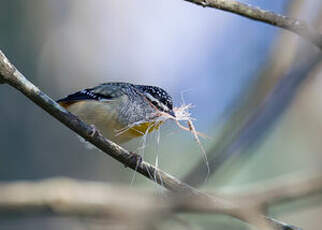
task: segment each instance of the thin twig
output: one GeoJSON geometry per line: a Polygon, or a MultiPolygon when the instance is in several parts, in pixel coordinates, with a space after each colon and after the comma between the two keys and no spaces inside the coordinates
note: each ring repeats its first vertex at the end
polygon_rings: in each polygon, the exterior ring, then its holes
{"type": "Polygon", "coordinates": [[[227,11],[236,14],[258,21],[259,21],[275,26],[291,31],[295,33],[309,41],[321,49],[322,49],[322,34],[312,29],[305,21],[294,18],[289,17],[275,13],[270,11],[264,10],[258,7],[254,7],[250,5],[233,0],[184,0],[204,7],[215,8],[221,10],[227,11]]]}

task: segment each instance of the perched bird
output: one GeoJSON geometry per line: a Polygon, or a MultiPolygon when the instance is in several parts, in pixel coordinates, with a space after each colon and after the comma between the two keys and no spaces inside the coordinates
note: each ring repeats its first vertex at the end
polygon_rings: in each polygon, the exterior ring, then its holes
{"type": "Polygon", "coordinates": [[[164,90],[155,86],[137,85],[129,83],[119,82],[112,82],[99,85],[93,88],[84,89],[59,100],[57,102],[66,109],[77,116],[86,123],[93,125],[107,138],[119,144],[126,142],[132,139],[143,135],[159,127],[163,121],[157,119],[164,114],[175,117],[173,109],[173,98],[164,90]]]}

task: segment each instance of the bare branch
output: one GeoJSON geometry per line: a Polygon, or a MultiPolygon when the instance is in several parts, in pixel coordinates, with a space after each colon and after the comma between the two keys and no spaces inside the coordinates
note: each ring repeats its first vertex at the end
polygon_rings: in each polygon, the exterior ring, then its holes
{"type": "MultiPolygon", "coordinates": [[[[80,120],[72,114],[68,112],[29,81],[12,65],[0,50],[0,81],[7,83],[18,90],[46,111],[86,140],[110,156],[127,166],[137,171],[148,178],[174,192],[178,192],[182,195],[187,196],[192,200],[199,199],[204,200],[204,204],[212,203],[214,207],[218,207],[217,211],[227,214],[262,228],[263,229],[270,229],[266,221],[259,212],[259,210],[249,210],[249,214],[245,215],[245,210],[241,210],[229,201],[203,193],[184,183],[172,176],[161,170],[156,168],[148,163],[143,161],[138,165],[131,160],[132,154],[116,144],[107,139],[88,125],[80,120]],[[227,207],[231,207],[234,211],[227,210],[227,207]],[[154,181],[156,177],[158,181],[154,181]]],[[[25,192],[28,190],[22,190],[25,192]]]]}
{"type": "Polygon", "coordinates": [[[0,60],[1,58],[0,65],[0,84],[2,84],[6,82],[6,77],[4,76],[10,76],[16,71],[15,67],[11,64],[5,55],[0,51],[0,60]]]}
{"type": "Polygon", "coordinates": [[[157,177],[157,181],[160,185],[162,179],[162,185],[172,191],[192,193],[200,193],[188,185],[187,185],[170,175],[144,161],[138,165],[133,160],[133,153],[129,152],[120,146],[107,139],[98,132],[95,133],[95,130],[91,127],[83,122],[75,116],[67,111],[44,93],[29,81],[12,65],[0,50],[0,80],[9,84],[18,90],[45,110],[54,117],[88,141],[107,154],[125,165],[137,171],[148,178],[154,181],[157,177]],[[158,175],[155,178],[154,175],[158,175]]]}
{"type": "Polygon", "coordinates": [[[258,21],[259,21],[275,26],[291,31],[308,40],[316,46],[322,49],[322,34],[316,31],[309,27],[305,21],[285,16],[269,11],[265,10],[243,3],[233,0],[184,0],[204,7],[209,7],[230,12],[236,14],[258,21]]]}
{"type": "MultiPolygon", "coordinates": [[[[0,213],[9,215],[13,214],[32,215],[47,214],[62,215],[83,216],[99,218],[108,218],[121,221],[128,221],[133,224],[136,221],[156,220],[168,216],[173,212],[188,213],[215,213],[226,214],[252,223],[257,222],[256,226],[265,225],[265,219],[260,215],[261,210],[266,209],[269,205],[273,205],[285,201],[290,201],[299,199],[322,193],[322,176],[318,172],[314,172],[310,175],[319,175],[315,176],[292,175],[273,180],[272,182],[259,184],[248,187],[246,191],[238,191],[231,195],[218,194],[212,195],[218,198],[215,202],[211,197],[200,196],[182,195],[171,194],[166,197],[161,197],[147,191],[141,191],[115,185],[111,186],[104,183],[79,181],[68,179],[60,178],[38,181],[40,182],[22,182],[4,183],[0,184],[0,213]]],[[[275,223],[277,220],[269,219],[275,223]]],[[[279,227],[284,224],[282,222],[279,227]]]]}
{"type": "Polygon", "coordinates": [[[2,213],[8,212],[9,213],[22,213],[26,212],[38,214],[42,212],[47,212],[59,215],[78,215],[83,216],[121,218],[120,213],[124,213],[124,216],[132,216],[141,215],[140,212],[149,213],[153,211],[157,212],[158,208],[162,209],[159,202],[159,206],[154,205],[157,200],[156,198],[143,192],[133,191],[124,187],[111,186],[98,182],[90,182],[80,181],[64,178],[56,178],[37,182],[29,182],[25,181],[21,182],[3,183],[0,186],[0,209],[2,213]]]}
{"type": "MultiPolygon", "coordinates": [[[[0,184],[0,213],[8,215],[13,214],[28,215],[51,214],[60,215],[83,216],[99,218],[107,218],[125,221],[140,221],[158,217],[168,216],[173,212],[184,212],[223,213],[246,221],[246,215],[244,215],[245,209],[224,199],[215,200],[208,196],[199,196],[183,195],[177,196],[173,194],[166,197],[159,197],[150,192],[139,191],[123,187],[111,186],[97,182],[84,182],[67,179],[58,178],[37,182],[24,182],[4,183],[0,184]]],[[[256,219],[264,220],[259,213],[254,213],[256,219]]]]}
{"type": "Polygon", "coordinates": [[[258,185],[258,184],[247,189],[248,190],[241,195],[243,200],[253,200],[253,202],[260,204],[265,207],[273,205],[277,205],[286,202],[297,200],[316,195],[322,193],[322,177],[321,172],[313,172],[309,173],[310,177],[298,174],[281,177],[270,182],[264,184],[258,185]],[[318,176],[311,176],[316,175],[318,176]]]}
{"type": "Polygon", "coordinates": [[[202,203],[206,204],[206,208],[197,203],[190,206],[187,202],[182,209],[178,203],[183,203],[181,199],[176,201],[168,199],[155,196],[152,192],[134,190],[123,186],[112,186],[98,182],[90,182],[80,181],[64,178],[57,178],[36,182],[22,182],[4,183],[0,184],[0,211],[3,212],[41,212],[48,211],[55,214],[68,215],[79,215],[99,217],[113,216],[113,213],[119,213],[121,209],[127,215],[141,215],[140,212],[149,213],[153,211],[158,212],[166,210],[169,211],[175,208],[169,206],[176,203],[176,210],[183,210],[210,212],[214,212],[226,210],[234,210],[235,207],[228,202],[218,202],[218,205],[210,205],[201,198],[202,203]]]}

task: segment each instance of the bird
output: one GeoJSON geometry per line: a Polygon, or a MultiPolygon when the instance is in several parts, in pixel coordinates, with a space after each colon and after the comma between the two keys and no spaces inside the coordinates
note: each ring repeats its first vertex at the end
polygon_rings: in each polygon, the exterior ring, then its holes
{"type": "Polygon", "coordinates": [[[175,119],[175,113],[173,109],[173,98],[163,89],[157,86],[141,85],[124,82],[109,82],[98,85],[92,88],[88,88],[78,91],[56,101],[67,110],[77,116],[83,121],[90,125],[94,126],[102,135],[118,144],[124,143],[158,129],[163,122],[156,119],[162,114],[166,114],[175,119]]]}

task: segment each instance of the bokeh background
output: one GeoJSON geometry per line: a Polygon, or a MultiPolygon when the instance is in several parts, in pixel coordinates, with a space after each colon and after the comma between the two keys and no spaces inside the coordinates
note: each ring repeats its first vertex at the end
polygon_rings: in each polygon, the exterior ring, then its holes
{"type": "MultiPolygon", "coordinates": [[[[174,98],[177,106],[183,104],[182,95],[186,103],[192,103],[195,107],[191,110],[197,130],[212,136],[212,140],[204,140],[203,144],[208,148],[213,144],[220,129],[234,109],[245,100],[245,92],[259,79],[260,73],[268,69],[273,57],[284,56],[292,61],[291,67],[301,60],[301,55],[318,51],[314,46],[293,34],[271,26],[218,10],[199,7],[181,0],[143,0],[139,1],[111,0],[62,0],[2,0],[0,4],[0,48],[25,76],[51,97],[57,99],[77,90],[110,81],[121,81],[159,86],[167,90],[174,98]],[[288,51],[277,49],[281,36],[286,36],[293,45],[288,58],[288,51]]],[[[140,175],[135,175],[135,181],[131,184],[133,172],[99,151],[86,148],[76,135],[15,90],[6,85],[0,85],[0,181],[35,180],[59,176],[110,183],[120,183],[131,186],[150,187],[156,191],[161,189],[140,175]]],[[[318,74],[305,83],[288,109],[255,149],[240,163],[238,159],[222,167],[209,181],[206,188],[228,191],[252,183],[265,181],[285,174],[321,168],[322,103],[321,96],[322,78],[318,74]]],[[[158,153],[160,168],[178,177],[184,176],[202,156],[199,147],[193,140],[192,136],[170,122],[161,128],[161,138],[159,146],[153,133],[149,137],[143,158],[153,163],[158,153]]],[[[88,229],[88,225],[82,220],[70,218],[32,218],[0,219],[0,229],[88,229]]],[[[314,24],[319,25],[321,2],[317,0],[298,1],[294,0],[264,1],[243,1],[281,14],[290,14],[294,3],[301,6],[296,11],[296,16],[314,24]]],[[[319,229],[322,207],[315,206],[307,208],[289,211],[274,209],[271,214],[286,222],[308,229],[319,229]]],[[[228,229],[245,229],[248,228],[225,217],[216,218],[209,216],[200,218],[196,215],[191,218],[197,229],[228,229]]],[[[142,140],[136,140],[124,146],[128,149],[141,152],[142,140]]],[[[274,83],[276,78],[266,79],[268,87],[274,83]]]]}

